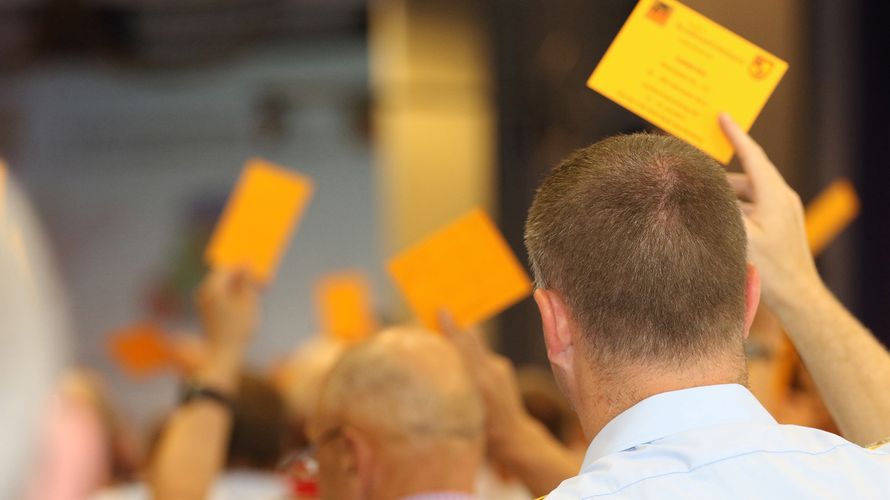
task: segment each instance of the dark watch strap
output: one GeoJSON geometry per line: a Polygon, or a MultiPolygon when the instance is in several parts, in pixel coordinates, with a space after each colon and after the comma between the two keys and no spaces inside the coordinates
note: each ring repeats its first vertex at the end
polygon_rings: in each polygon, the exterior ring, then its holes
{"type": "Polygon", "coordinates": [[[233,400],[222,392],[193,381],[184,386],[181,397],[180,404],[184,405],[196,400],[208,400],[216,402],[231,412],[234,412],[234,404],[233,400]]]}

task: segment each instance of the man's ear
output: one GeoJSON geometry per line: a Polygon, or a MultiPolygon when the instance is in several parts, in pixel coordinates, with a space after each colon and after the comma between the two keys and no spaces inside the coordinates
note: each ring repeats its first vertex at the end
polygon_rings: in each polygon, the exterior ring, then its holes
{"type": "Polygon", "coordinates": [[[541,316],[543,333],[549,359],[552,364],[566,370],[570,370],[573,364],[574,346],[574,341],[571,317],[567,306],[559,294],[553,290],[543,289],[537,289],[533,295],[541,316]]]}
{"type": "Polygon", "coordinates": [[[359,491],[370,491],[374,475],[374,452],[370,442],[364,433],[353,427],[347,425],[343,430],[342,440],[343,452],[340,454],[341,458],[340,469],[344,476],[354,479],[360,486],[359,491]]]}
{"type": "Polygon", "coordinates": [[[747,339],[757,311],[760,300],[761,290],[761,284],[757,268],[752,263],[747,263],[747,270],[745,306],[744,327],[744,336],[747,339]]]}

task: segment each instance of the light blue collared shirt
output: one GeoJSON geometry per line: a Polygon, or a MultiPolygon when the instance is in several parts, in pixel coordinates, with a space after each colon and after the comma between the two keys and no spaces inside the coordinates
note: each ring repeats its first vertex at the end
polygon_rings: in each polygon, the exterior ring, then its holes
{"type": "Polygon", "coordinates": [[[869,451],[830,433],[804,427],[778,424],[749,391],[741,385],[730,384],[694,388],[658,394],[642,401],[614,418],[591,442],[579,475],[565,481],[546,498],[552,500],[604,498],[659,499],[890,499],[890,450],[869,451]]]}

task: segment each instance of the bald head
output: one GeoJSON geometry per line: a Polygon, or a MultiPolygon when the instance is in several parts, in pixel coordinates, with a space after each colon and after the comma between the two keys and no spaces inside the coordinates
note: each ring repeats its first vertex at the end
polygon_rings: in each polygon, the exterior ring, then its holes
{"type": "Polygon", "coordinates": [[[401,328],[386,331],[347,352],[334,367],[322,389],[318,408],[319,420],[334,421],[356,425],[392,440],[404,439],[416,444],[458,439],[476,440],[482,437],[484,415],[481,399],[460,358],[453,346],[440,337],[423,331],[401,328]]]}
{"type": "Polygon", "coordinates": [[[347,351],[335,365],[322,387],[317,409],[313,414],[310,429],[320,467],[320,487],[323,499],[362,498],[369,500],[400,498],[436,491],[471,492],[484,449],[483,428],[484,413],[481,398],[458,353],[452,345],[439,336],[423,331],[402,328],[385,331],[347,351]]]}

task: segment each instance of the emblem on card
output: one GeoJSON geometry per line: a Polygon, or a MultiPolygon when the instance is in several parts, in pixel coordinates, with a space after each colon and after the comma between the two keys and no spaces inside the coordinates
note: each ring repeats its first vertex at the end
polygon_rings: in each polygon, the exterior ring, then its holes
{"type": "Polygon", "coordinates": [[[749,66],[749,73],[753,78],[758,80],[766,78],[771,72],[775,66],[774,62],[763,56],[757,55],[749,66]]]}
{"type": "Polygon", "coordinates": [[[655,1],[646,14],[648,18],[661,25],[665,25],[670,16],[673,9],[672,7],[661,1],[655,1]]]}

